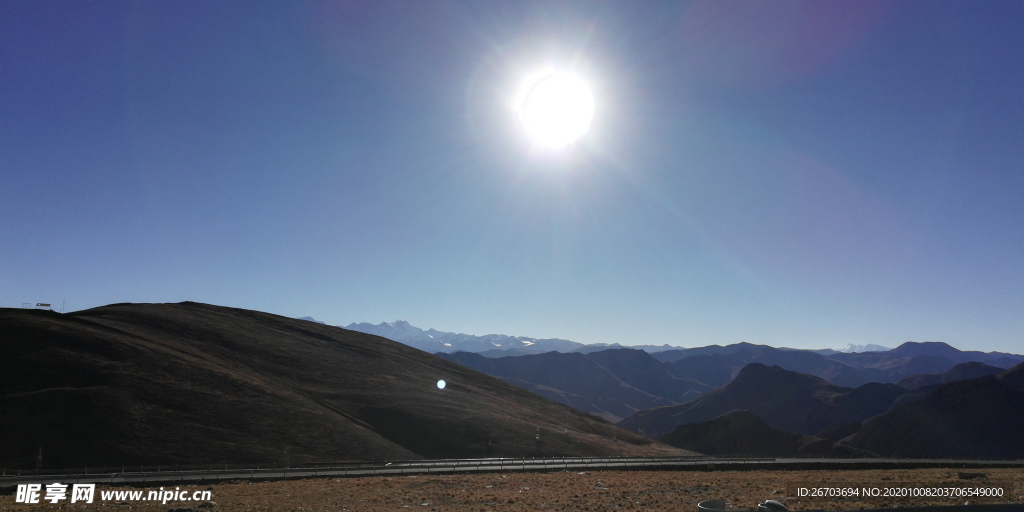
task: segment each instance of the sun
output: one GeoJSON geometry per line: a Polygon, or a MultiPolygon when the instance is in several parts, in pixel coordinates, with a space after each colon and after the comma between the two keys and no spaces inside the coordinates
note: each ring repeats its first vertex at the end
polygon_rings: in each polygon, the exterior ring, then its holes
{"type": "Polygon", "coordinates": [[[534,144],[540,147],[554,149],[561,148],[574,142],[584,135],[588,130],[594,114],[594,98],[586,82],[574,74],[558,71],[547,73],[532,81],[518,106],[518,114],[524,130],[534,144]]]}

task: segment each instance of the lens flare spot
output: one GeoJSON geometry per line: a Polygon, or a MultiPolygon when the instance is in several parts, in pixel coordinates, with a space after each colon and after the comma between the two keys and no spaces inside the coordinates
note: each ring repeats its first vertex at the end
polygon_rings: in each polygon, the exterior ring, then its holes
{"type": "Polygon", "coordinates": [[[443,389],[446,387],[446,383],[444,379],[437,381],[437,385],[438,389],[443,389]]]}

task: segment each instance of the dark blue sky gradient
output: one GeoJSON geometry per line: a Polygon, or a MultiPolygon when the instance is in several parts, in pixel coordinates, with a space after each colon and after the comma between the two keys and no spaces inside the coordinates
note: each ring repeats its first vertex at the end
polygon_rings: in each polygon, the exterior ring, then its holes
{"type": "Polygon", "coordinates": [[[1017,2],[506,2],[331,2],[5,2],[0,5],[0,306],[67,300],[68,311],[117,302],[199,301],[321,319],[333,324],[400,319],[449,331],[569,338],[580,342],[663,343],[690,346],[743,341],[809,348],[935,340],[966,349],[1020,351],[1024,337],[1024,35],[1024,4],[1017,2]],[[509,105],[525,75],[548,63],[575,69],[591,82],[598,105],[592,130],[559,156],[539,154],[525,145],[509,105]]]}

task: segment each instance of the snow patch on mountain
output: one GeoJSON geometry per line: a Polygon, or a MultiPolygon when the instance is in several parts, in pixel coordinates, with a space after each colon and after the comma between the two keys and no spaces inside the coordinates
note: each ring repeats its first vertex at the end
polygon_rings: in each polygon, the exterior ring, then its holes
{"type": "Polygon", "coordinates": [[[663,345],[649,345],[625,346],[618,343],[584,344],[568,340],[555,338],[543,339],[521,336],[513,336],[497,334],[477,335],[439,331],[433,328],[425,330],[414,326],[403,320],[397,320],[393,322],[383,322],[379,324],[364,323],[354,323],[340,327],[386,338],[432,353],[440,352],[451,353],[462,351],[480,353],[487,352],[492,357],[502,357],[497,354],[533,354],[555,351],[564,353],[573,352],[588,352],[618,348],[642,349],[650,353],[682,348],[677,346],[663,345]]]}
{"type": "Polygon", "coordinates": [[[499,349],[506,350],[522,350],[527,353],[540,353],[553,351],[571,352],[585,345],[565,339],[540,339],[528,337],[491,334],[482,336],[440,331],[433,329],[424,330],[414,326],[403,320],[397,320],[393,322],[383,322],[379,324],[363,323],[354,323],[340,327],[387,338],[431,353],[440,352],[450,353],[459,351],[476,352],[499,349]]]}
{"type": "Polygon", "coordinates": [[[877,352],[880,352],[892,350],[891,348],[882,346],[881,345],[871,344],[861,345],[849,344],[840,350],[840,352],[847,353],[877,352]]]}

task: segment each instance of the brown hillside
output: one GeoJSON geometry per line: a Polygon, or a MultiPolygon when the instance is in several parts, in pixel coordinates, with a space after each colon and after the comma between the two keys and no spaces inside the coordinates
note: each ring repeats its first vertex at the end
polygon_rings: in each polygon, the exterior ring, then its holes
{"type": "Polygon", "coordinates": [[[0,461],[33,456],[41,446],[46,467],[139,464],[267,462],[434,457],[666,454],[679,451],[618,429],[598,418],[555,403],[501,381],[384,338],[265,313],[192,303],[172,304],[118,304],[65,315],[45,311],[0,309],[0,438],[0,461]],[[435,385],[440,378],[449,383],[443,391],[435,385]]]}

